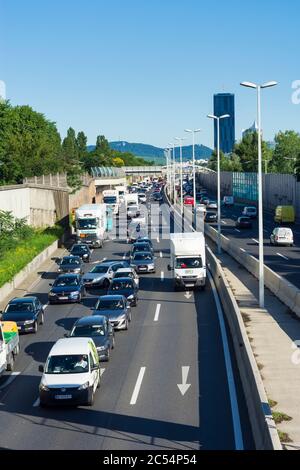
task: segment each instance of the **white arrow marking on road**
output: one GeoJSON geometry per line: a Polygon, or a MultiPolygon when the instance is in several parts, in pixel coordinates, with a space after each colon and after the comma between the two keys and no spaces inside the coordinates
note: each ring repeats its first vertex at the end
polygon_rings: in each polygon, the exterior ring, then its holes
{"type": "Polygon", "coordinates": [[[8,376],[7,376],[8,378],[5,383],[0,386],[0,390],[4,389],[6,387],[14,381],[17,376],[21,374],[21,372],[13,372],[8,376]]]}
{"type": "Polygon", "coordinates": [[[222,219],[222,224],[227,225],[227,222],[223,220],[222,219]]]}
{"type": "Polygon", "coordinates": [[[188,390],[191,386],[191,384],[187,384],[187,379],[189,372],[190,367],[188,366],[183,366],[182,369],[182,383],[177,385],[183,397],[185,395],[188,390]]]}
{"type": "Polygon", "coordinates": [[[189,299],[193,296],[192,295],[189,291],[187,293],[186,291],[185,298],[189,299]]]}

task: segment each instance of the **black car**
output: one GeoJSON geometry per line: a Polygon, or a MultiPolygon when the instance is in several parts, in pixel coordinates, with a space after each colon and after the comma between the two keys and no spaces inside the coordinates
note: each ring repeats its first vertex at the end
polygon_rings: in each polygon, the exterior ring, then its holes
{"type": "Polygon", "coordinates": [[[239,217],[236,222],[236,227],[239,228],[243,229],[244,228],[252,228],[252,219],[251,221],[250,217],[239,217]]]}
{"type": "Polygon", "coordinates": [[[213,223],[217,221],[217,213],[215,212],[206,212],[205,216],[204,218],[205,222],[209,223],[213,223]]]}
{"type": "Polygon", "coordinates": [[[93,315],[105,315],[108,319],[112,327],[117,330],[127,330],[132,317],[131,314],[131,308],[126,298],[122,295],[107,295],[99,297],[95,307],[93,309],[94,312],[93,315]]]}
{"type": "Polygon", "coordinates": [[[128,277],[123,277],[125,278],[121,278],[113,279],[107,293],[109,295],[121,295],[125,297],[132,307],[137,305],[138,295],[137,297],[138,290],[132,278],[128,277]]]}
{"type": "Polygon", "coordinates": [[[145,242],[140,242],[138,241],[134,243],[131,250],[131,256],[136,252],[150,252],[153,254],[154,251],[152,247],[149,243],[145,242]]]}
{"type": "Polygon", "coordinates": [[[33,296],[31,297],[15,298],[10,301],[6,307],[4,311],[1,316],[1,321],[11,321],[16,322],[19,332],[30,332],[37,333],[38,329],[38,325],[44,323],[44,308],[38,298],[33,296]]]}
{"type": "Polygon", "coordinates": [[[63,273],[71,273],[82,274],[83,272],[83,263],[82,259],[78,256],[66,256],[64,257],[63,257],[59,265],[58,272],[63,273]]]}
{"type": "Polygon", "coordinates": [[[54,283],[55,284],[48,284],[52,287],[48,295],[49,302],[50,304],[59,303],[81,303],[82,298],[86,296],[86,291],[81,276],[77,274],[63,274],[58,276],[54,283]]]}
{"type": "Polygon", "coordinates": [[[85,337],[92,338],[96,346],[99,358],[101,360],[109,361],[110,357],[111,350],[115,348],[115,341],[114,330],[109,321],[108,317],[103,315],[95,315],[91,316],[83,317],[76,321],[73,327],[69,336],[72,337],[85,337]]]}
{"type": "Polygon", "coordinates": [[[152,197],[153,201],[158,202],[159,202],[163,201],[163,197],[162,197],[161,193],[154,193],[152,197]]]}
{"type": "Polygon", "coordinates": [[[85,262],[90,262],[91,255],[91,251],[88,245],[84,244],[74,244],[70,252],[71,255],[74,256],[78,256],[85,262]]]}

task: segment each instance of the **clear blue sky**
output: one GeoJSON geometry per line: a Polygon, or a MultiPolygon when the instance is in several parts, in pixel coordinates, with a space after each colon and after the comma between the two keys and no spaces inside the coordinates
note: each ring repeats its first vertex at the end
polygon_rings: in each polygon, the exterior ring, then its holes
{"type": "Polygon", "coordinates": [[[63,136],[69,126],[86,132],[90,144],[94,143],[97,134],[104,134],[110,140],[125,140],[164,146],[187,127],[202,127],[201,143],[213,146],[213,126],[205,115],[212,111],[212,95],[216,92],[226,91],[236,93],[236,134],[239,139],[241,130],[251,125],[256,115],[255,92],[241,88],[238,83],[243,80],[257,81],[278,80],[280,87],[264,91],[263,100],[263,116],[264,136],[270,141],[277,130],[294,129],[300,131],[300,105],[292,105],[292,81],[300,80],[299,57],[299,28],[300,6],[299,0],[255,0],[251,2],[210,0],[206,2],[198,0],[0,0],[0,79],[6,82],[7,96],[13,104],[28,104],[56,122],[63,136]]]}

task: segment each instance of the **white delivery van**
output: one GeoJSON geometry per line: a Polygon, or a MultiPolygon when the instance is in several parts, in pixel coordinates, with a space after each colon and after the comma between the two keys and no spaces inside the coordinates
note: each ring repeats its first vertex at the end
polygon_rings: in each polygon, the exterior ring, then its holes
{"type": "Polygon", "coordinates": [[[98,353],[94,341],[90,338],[81,338],[73,337],[58,340],[52,348],[47,359],[45,366],[39,365],[39,371],[43,373],[39,388],[40,407],[60,404],[85,405],[92,406],[94,401],[94,397],[96,390],[100,385],[100,369],[98,353]]]}
{"type": "Polygon", "coordinates": [[[106,204],[91,204],[89,205],[84,205],[77,209],[75,213],[76,233],[77,242],[81,242],[86,243],[94,247],[100,247],[102,248],[104,240],[107,235],[107,221],[106,204]]]}
{"type": "Polygon", "coordinates": [[[173,272],[174,284],[175,290],[182,288],[186,289],[195,288],[199,288],[204,289],[206,282],[206,264],[205,241],[204,234],[201,232],[193,232],[189,233],[178,233],[170,234],[170,241],[171,263],[168,267],[169,270],[173,272]]]}
{"type": "Polygon", "coordinates": [[[118,193],[119,203],[123,203],[124,201],[125,195],[127,192],[127,187],[125,186],[116,186],[115,188],[118,193]]]}
{"type": "Polygon", "coordinates": [[[130,194],[125,194],[125,198],[124,200],[126,209],[127,211],[128,206],[133,205],[137,205],[139,204],[138,195],[137,193],[128,193],[130,194]]]}

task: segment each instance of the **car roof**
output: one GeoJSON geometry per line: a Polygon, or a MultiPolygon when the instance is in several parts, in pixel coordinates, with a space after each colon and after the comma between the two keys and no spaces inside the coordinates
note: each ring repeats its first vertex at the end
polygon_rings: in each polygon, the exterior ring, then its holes
{"type": "Polygon", "coordinates": [[[89,344],[92,340],[89,338],[75,338],[64,338],[60,339],[55,343],[50,352],[49,355],[53,356],[53,355],[76,354],[89,354],[90,350],[89,344]]]}
{"type": "Polygon", "coordinates": [[[56,279],[67,278],[73,277],[74,278],[80,278],[80,275],[76,273],[65,273],[63,274],[59,274],[56,279]]]}
{"type": "Polygon", "coordinates": [[[70,259],[74,260],[72,259],[76,260],[74,259],[79,260],[80,260],[82,259],[78,256],[68,255],[70,256],[64,256],[63,259],[70,259]]]}
{"type": "Polygon", "coordinates": [[[16,298],[10,300],[9,303],[14,303],[33,302],[37,300],[37,297],[33,296],[32,297],[28,297],[16,298]]]}
{"type": "Polygon", "coordinates": [[[112,279],[113,284],[114,283],[119,282],[124,282],[131,281],[132,283],[132,279],[131,277],[127,277],[123,276],[125,277],[114,279],[112,279]]]}
{"type": "MultiPolygon", "coordinates": [[[[102,300],[126,300],[124,296],[123,295],[119,295],[115,294],[117,295],[107,295],[101,296],[97,299],[101,301],[102,300]]],[[[130,278],[129,278],[130,280],[132,279],[130,278]]]]}
{"type": "Polygon", "coordinates": [[[130,267],[126,268],[126,267],[124,268],[120,268],[115,272],[118,273],[133,272],[134,272],[134,269],[130,267]]]}
{"type": "Polygon", "coordinates": [[[150,252],[142,251],[136,251],[134,254],[135,257],[136,255],[141,254],[145,256],[146,255],[151,255],[152,257],[152,253],[149,251],[150,252]]]}
{"type": "Polygon", "coordinates": [[[75,322],[74,326],[81,325],[91,325],[104,324],[107,319],[107,317],[103,315],[95,315],[93,316],[81,317],[80,319],[75,322]]]}
{"type": "Polygon", "coordinates": [[[121,261],[114,260],[116,261],[105,261],[98,264],[95,266],[106,266],[108,267],[112,265],[117,263],[121,263],[121,261]]]}

